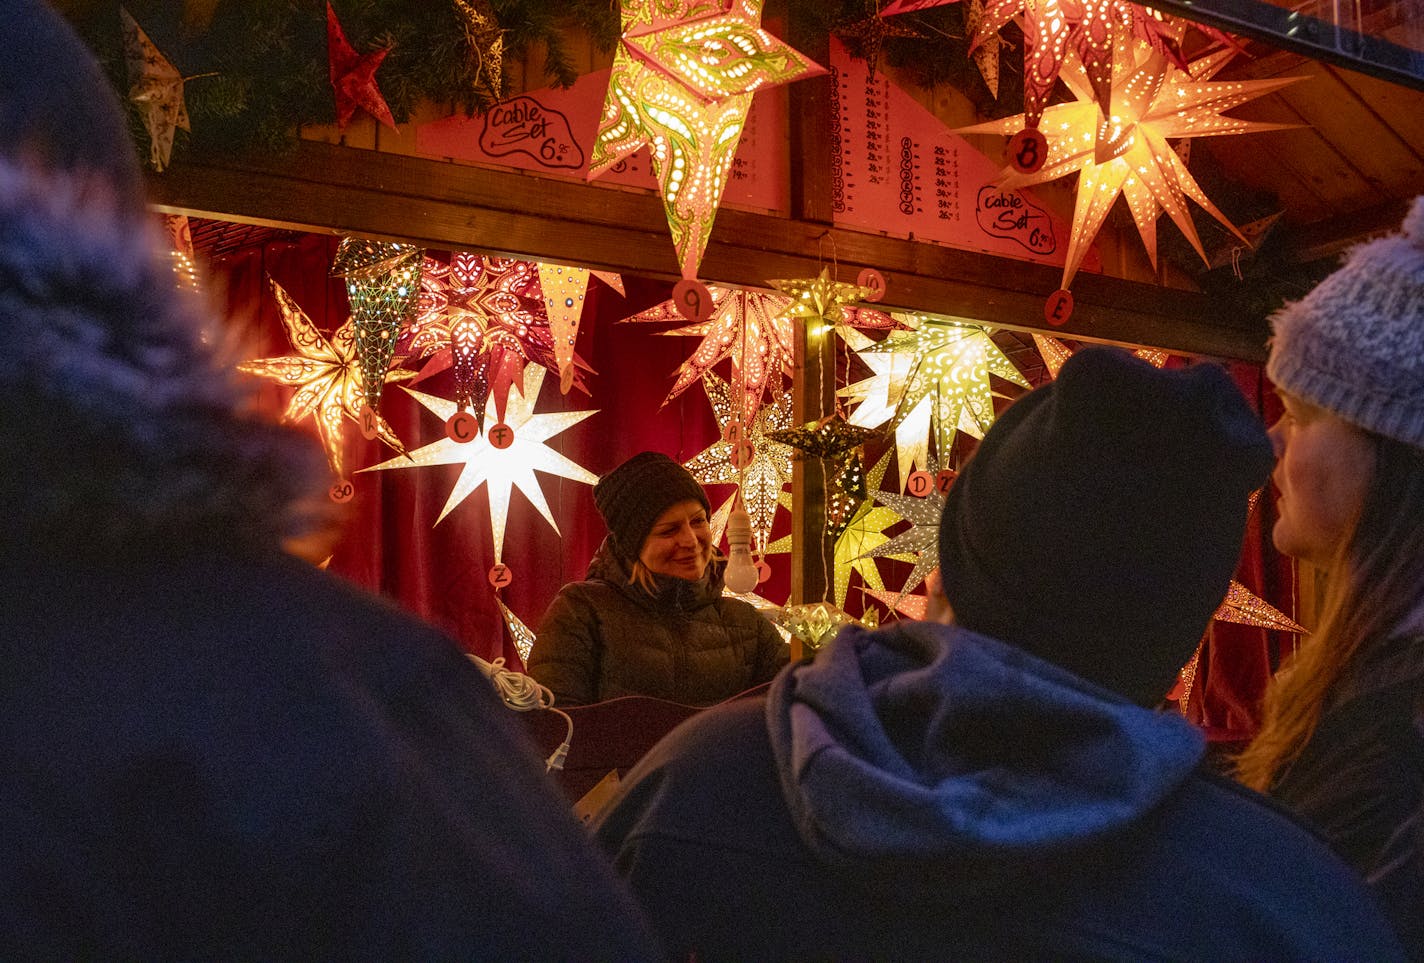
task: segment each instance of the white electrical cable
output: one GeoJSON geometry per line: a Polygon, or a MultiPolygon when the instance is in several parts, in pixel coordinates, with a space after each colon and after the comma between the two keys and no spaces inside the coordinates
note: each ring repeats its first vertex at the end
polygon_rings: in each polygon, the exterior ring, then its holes
{"type": "Polygon", "coordinates": [[[505,668],[505,658],[497,657],[492,664],[472,654],[466,654],[489,680],[505,705],[512,710],[525,712],[537,709],[550,711],[562,717],[567,725],[566,738],[546,761],[546,770],[562,769],[570,748],[573,732],[573,722],[568,714],[554,707],[555,697],[551,691],[526,674],[505,668]]]}

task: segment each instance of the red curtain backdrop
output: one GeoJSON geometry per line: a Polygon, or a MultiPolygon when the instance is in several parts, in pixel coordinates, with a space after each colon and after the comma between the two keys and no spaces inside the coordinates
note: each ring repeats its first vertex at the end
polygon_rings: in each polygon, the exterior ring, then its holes
{"type": "MultiPolygon", "coordinates": [[[[440,626],[472,652],[488,660],[502,655],[512,667],[521,665],[486,576],[494,561],[486,488],[481,487],[437,525],[436,521],[461,469],[455,464],[351,475],[357,494],[344,508],[345,525],[328,567],[440,626]]],[[[686,461],[717,439],[717,425],[699,386],[660,408],[679,365],[697,343],[693,338],[656,336],[668,326],[614,323],[670,296],[669,284],[627,277],[625,299],[599,281],[591,281],[577,349],[596,371],[590,380],[592,399],[576,391],[561,396],[555,375],[547,375],[536,411],[598,409],[598,413],[549,440],[549,446],[598,475],[641,450],[655,449],[686,461]]],[[[328,276],[337,238],[309,235],[240,250],[212,266],[212,280],[244,345],[245,358],[291,354],[266,277],[281,284],[322,331],[331,332],[348,318],[348,305],[342,280],[328,276]]],[[[500,594],[512,611],[534,630],[560,585],[580,578],[605,533],[588,485],[540,473],[538,478],[559,529],[557,534],[519,493],[512,496],[503,557],[515,578],[500,594]]],[[[1205,644],[1185,712],[1215,740],[1229,742],[1247,739],[1256,727],[1260,696],[1275,664],[1294,644],[1292,635],[1215,621],[1205,644]]],[[[1294,615],[1294,568],[1270,547],[1273,504],[1268,491],[1254,511],[1237,580],[1290,615],[1294,615]]],[[[381,411],[410,450],[443,438],[443,424],[396,385],[387,385],[381,411]]],[[[1237,382],[1270,423],[1279,413],[1278,403],[1258,366],[1232,365],[1237,382]]],[[[394,454],[378,441],[365,441],[354,423],[348,427],[346,456],[352,472],[387,459],[394,454]]],[[[773,578],[759,590],[773,601],[784,602],[789,590],[789,555],[770,556],[773,578]]],[[[415,385],[429,394],[451,396],[448,371],[415,385]]],[[[881,564],[888,585],[896,585],[909,573],[909,563],[881,564]]],[[[272,410],[280,410],[289,392],[274,385],[265,390],[272,410]]],[[[856,614],[868,603],[856,589],[856,577],[846,606],[856,614]]],[[[731,486],[709,487],[714,509],[731,494],[731,486]]],[[[773,539],[790,531],[789,516],[778,512],[773,539]]]]}

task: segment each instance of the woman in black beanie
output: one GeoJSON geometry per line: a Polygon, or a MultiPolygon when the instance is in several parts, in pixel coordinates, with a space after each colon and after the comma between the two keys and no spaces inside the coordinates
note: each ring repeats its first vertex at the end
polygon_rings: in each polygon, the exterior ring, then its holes
{"type": "Polygon", "coordinates": [[[712,544],[707,496],[686,468],[662,453],[642,452],[606,474],[594,489],[595,503],[610,532],[590,563],[586,580],[564,586],[546,612],[528,664],[529,673],[566,705],[586,704],[626,695],[645,695],[689,705],[711,705],[771,679],[787,659],[787,648],[774,628],[749,603],[722,595],[725,561],[712,544]]]}

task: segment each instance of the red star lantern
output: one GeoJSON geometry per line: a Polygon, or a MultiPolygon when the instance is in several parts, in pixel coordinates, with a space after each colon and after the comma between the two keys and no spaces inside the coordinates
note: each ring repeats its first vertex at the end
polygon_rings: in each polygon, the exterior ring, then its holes
{"type": "Polygon", "coordinates": [[[358,108],[363,109],[388,127],[395,128],[395,123],[389,107],[377,87],[374,75],[389,51],[385,48],[365,55],[357,54],[348,41],[329,1],[327,7],[327,24],[330,80],[335,96],[338,128],[343,131],[358,108]]]}

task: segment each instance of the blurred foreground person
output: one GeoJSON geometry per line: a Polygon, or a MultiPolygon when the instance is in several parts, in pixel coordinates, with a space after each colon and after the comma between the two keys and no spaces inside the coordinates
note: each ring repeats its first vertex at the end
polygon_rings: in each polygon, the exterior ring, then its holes
{"type": "Polygon", "coordinates": [[[1208,364],[1165,373],[1114,349],[1096,348],[1071,357],[1056,381],[1017,400],[991,428],[949,493],[938,540],[945,623],[899,623],[874,631],[848,627],[816,659],[780,673],[764,701],[743,700],[706,711],[675,730],[640,763],[598,825],[598,836],[631,882],[672,957],[700,960],[867,959],[1140,960],[1264,959],[1379,960],[1400,958],[1393,936],[1358,879],[1318,840],[1257,796],[1206,768],[1202,735],[1179,716],[1152,711],[1191,654],[1227,588],[1239,555],[1250,493],[1266,481],[1272,454],[1264,430],[1222,368],[1208,364]]]}
{"type": "Polygon", "coordinates": [[[247,391],[200,337],[204,310],[177,292],[170,267],[153,255],[133,149],[116,99],[71,29],[37,0],[0,0],[0,370],[3,505],[0,532],[0,959],[650,959],[655,954],[633,904],[546,782],[523,737],[482,676],[450,639],[279,550],[320,522],[325,467],[314,441],[250,413],[247,391]]]}
{"type": "Polygon", "coordinates": [[[1367,879],[1399,928],[1414,959],[1424,959],[1424,198],[1418,198],[1401,233],[1364,244],[1306,297],[1273,317],[1274,337],[1266,371],[1283,399],[1284,415],[1271,431],[1280,459],[1273,477],[1279,494],[1273,537],[1277,549],[1327,572],[1329,580],[1321,621],[1268,689],[1262,728],[1237,764],[1243,781],[1286,804],[1320,832],[1367,879]]]}

